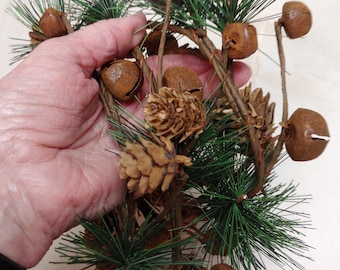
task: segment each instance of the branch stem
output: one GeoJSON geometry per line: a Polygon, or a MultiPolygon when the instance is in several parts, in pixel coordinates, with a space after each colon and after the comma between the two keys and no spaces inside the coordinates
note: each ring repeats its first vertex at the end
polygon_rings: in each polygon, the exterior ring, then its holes
{"type": "Polygon", "coordinates": [[[158,87],[153,73],[151,69],[147,63],[139,47],[137,46],[135,47],[134,47],[132,51],[132,55],[137,61],[142,70],[145,77],[148,83],[150,89],[150,93],[157,93],[158,91],[158,87]]]}
{"type": "Polygon", "coordinates": [[[168,28],[170,22],[171,8],[172,4],[172,0],[166,0],[166,12],[165,14],[163,28],[161,32],[161,36],[158,51],[158,65],[157,82],[158,88],[159,90],[162,86],[163,68],[163,59],[164,51],[166,40],[168,28]]]}
{"type": "Polygon", "coordinates": [[[223,83],[223,91],[227,98],[233,110],[236,114],[240,114],[243,125],[248,126],[248,132],[250,141],[251,149],[255,157],[254,163],[257,169],[257,182],[255,186],[247,195],[250,199],[253,197],[263,189],[263,185],[265,180],[265,164],[263,154],[263,150],[258,139],[257,140],[255,127],[249,124],[248,117],[249,117],[247,105],[243,101],[241,97],[238,89],[233,82],[231,77],[231,73],[224,65],[220,55],[216,53],[217,50],[211,41],[206,35],[202,39],[202,43],[198,44],[201,50],[206,55],[211,55],[212,63],[216,71],[218,76],[223,83]]]}
{"type": "MultiPolygon", "coordinates": [[[[275,28],[278,50],[280,63],[281,73],[282,95],[283,100],[282,123],[285,124],[288,120],[288,98],[286,80],[286,65],[284,51],[282,41],[282,24],[279,19],[279,21],[275,23],[275,28]]],[[[274,149],[273,153],[269,162],[266,169],[266,175],[269,175],[277,161],[283,148],[285,136],[285,128],[283,124],[281,131],[278,141],[274,149]]]]}
{"type": "MultiPolygon", "coordinates": [[[[176,239],[180,234],[179,230],[182,226],[182,205],[180,200],[180,196],[176,196],[173,201],[169,202],[172,204],[171,209],[171,217],[172,233],[172,237],[176,239]]],[[[173,253],[172,258],[173,256],[173,261],[180,261],[181,257],[181,249],[180,247],[177,247],[173,248],[173,253]]],[[[173,270],[177,270],[181,268],[177,265],[173,265],[172,268],[173,270]]],[[[176,191],[176,186],[174,189],[175,193],[176,191]]]]}
{"type": "Polygon", "coordinates": [[[74,30],[70,22],[67,18],[66,15],[62,15],[61,18],[67,30],[68,34],[73,33],[74,31],[74,30]]]}

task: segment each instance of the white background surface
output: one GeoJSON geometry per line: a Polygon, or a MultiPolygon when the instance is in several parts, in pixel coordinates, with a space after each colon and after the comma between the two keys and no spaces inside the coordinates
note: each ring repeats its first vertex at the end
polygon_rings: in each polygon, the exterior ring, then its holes
{"type": "MultiPolygon", "coordinates": [[[[314,197],[309,204],[303,206],[301,210],[311,215],[313,230],[303,231],[307,236],[303,239],[314,248],[307,255],[312,257],[314,261],[300,260],[307,270],[315,270],[324,269],[333,270],[340,269],[340,201],[339,197],[340,191],[339,153],[340,147],[340,107],[340,33],[339,26],[340,0],[305,0],[313,14],[313,29],[306,37],[296,40],[284,39],[288,73],[292,74],[287,78],[288,84],[290,114],[299,106],[319,111],[327,120],[331,135],[331,140],[322,156],[313,161],[298,163],[287,160],[275,170],[279,176],[275,181],[288,182],[292,180],[300,185],[298,190],[300,194],[310,194],[314,197]]],[[[281,93],[279,67],[262,53],[257,53],[250,61],[254,74],[252,81],[253,86],[262,87],[265,92],[270,92],[273,101],[277,102],[276,122],[280,121],[281,93]]],[[[1,51],[0,78],[15,67],[9,65],[10,53],[9,45],[13,43],[8,37],[16,37],[27,38],[27,30],[8,15],[4,11],[10,1],[0,1],[0,37],[1,51]]],[[[278,62],[275,37],[273,35],[273,21],[269,21],[256,26],[260,35],[260,49],[278,62]]],[[[75,267],[62,265],[56,266],[47,262],[59,260],[52,249],[34,270],[75,269],[75,267]]],[[[278,14],[284,1],[277,0],[266,13],[265,15],[278,14]]],[[[275,270],[279,268],[268,263],[268,269],[275,270]]]]}

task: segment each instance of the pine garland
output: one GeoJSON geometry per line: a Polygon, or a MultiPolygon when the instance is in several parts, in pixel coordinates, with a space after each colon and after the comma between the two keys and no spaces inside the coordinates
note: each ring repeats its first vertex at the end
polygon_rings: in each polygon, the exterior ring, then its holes
{"type": "MultiPolygon", "coordinates": [[[[236,28],[226,29],[230,25],[242,26],[243,31],[254,31],[249,24],[275,0],[216,1],[210,0],[159,0],[141,1],[119,0],[71,0],[67,2],[60,0],[30,0],[28,4],[15,0],[8,12],[32,31],[33,43],[15,45],[13,62],[20,60],[42,42],[50,37],[41,28],[41,19],[47,8],[54,8],[67,29],[68,34],[101,19],[118,18],[140,10],[148,14],[150,20],[146,26],[148,34],[140,45],[134,48],[125,61],[133,61],[141,70],[132,80],[139,80],[136,86],[142,84],[141,78],[145,77],[151,90],[146,102],[137,100],[144,111],[144,118],[138,118],[125,108],[110,89],[110,85],[118,85],[117,80],[108,85],[103,74],[104,67],[93,74],[100,84],[100,94],[110,127],[107,134],[120,145],[119,160],[120,176],[127,184],[128,191],[125,202],[111,212],[95,221],[79,220],[85,232],[65,234],[64,241],[56,250],[64,261],[56,263],[84,264],[84,269],[94,266],[98,269],[185,269],[190,270],[211,268],[213,257],[230,269],[260,270],[266,268],[263,256],[282,267],[304,268],[294,257],[308,258],[305,253],[310,247],[301,238],[301,230],[310,228],[309,215],[292,210],[294,206],[307,202],[311,197],[296,195],[296,184],[278,185],[273,168],[284,159],[283,146],[289,129],[287,96],[285,81],[285,66],[280,29],[285,26],[282,18],[276,25],[281,71],[283,99],[283,112],[281,132],[278,138],[273,136],[276,127],[273,121],[275,104],[269,102],[270,94],[264,94],[261,88],[252,89],[250,85],[241,90],[236,87],[231,79],[233,59],[239,55],[239,46],[244,50],[249,49],[250,40],[240,40],[233,35],[236,28]],[[158,74],[162,74],[162,56],[167,53],[190,54],[205,58],[210,61],[220,82],[211,97],[202,100],[203,87],[198,84],[186,89],[186,81],[198,81],[195,77],[190,78],[184,69],[165,80],[160,76],[156,79],[146,61],[150,51],[160,56],[158,74]],[[207,35],[207,31],[216,31],[222,40],[222,48],[217,48],[207,35]],[[195,47],[179,46],[177,40],[184,36],[189,38],[195,47]],[[135,200],[133,194],[137,189],[143,195],[135,200]]],[[[104,68],[116,68],[114,59],[104,68]]],[[[139,89],[127,89],[125,96],[139,89]]],[[[257,40],[252,40],[252,44],[257,45],[257,40]]]]}

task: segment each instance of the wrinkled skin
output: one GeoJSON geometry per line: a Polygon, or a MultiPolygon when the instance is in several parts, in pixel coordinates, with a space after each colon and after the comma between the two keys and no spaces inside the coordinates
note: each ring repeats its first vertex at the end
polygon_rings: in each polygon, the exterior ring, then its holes
{"type": "MultiPolygon", "coordinates": [[[[122,182],[118,179],[117,164],[117,157],[105,149],[117,150],[115,143],[105,134],[104,129],[107,125],[104,119],[103,108],[98,98],[99,84],[90,76],[94,70],[114,57],[124,55],[141,41],[144,35],[142,31],[135,33],[146,22],[143,15],[138,14],[128,18],[104,21],[92,25],[67,36],[56,38],[43,42],[17,67],[0,81],[0,171],[1,175],[0,186],[0,252],[24,267],[31,267],[37,264],[44,255],[55,238],[74,225],[74,220],[78,217],[94,218],[100,213],[110,210],[122,200],[125,193],[122,182]]],[[[212,74],[211,66],[206,62],[191,56],[173,56],[164,58],[164,66],[177,64],[191,66],[199,73],[203,81],[212,74]]],[[[239,63],[235,68],[235,81],[239,84],[244,84],[249,77],[249,69],[239,63]]],[[[135,102],[126,105],[133,113],[141,115],[141,106],[135,102]]],[[[150,66],[154,68],[156,61],[150,58],[150,66]]],[[[146,83],[140,97],[146,94],[147,88],[146,83]]]]}

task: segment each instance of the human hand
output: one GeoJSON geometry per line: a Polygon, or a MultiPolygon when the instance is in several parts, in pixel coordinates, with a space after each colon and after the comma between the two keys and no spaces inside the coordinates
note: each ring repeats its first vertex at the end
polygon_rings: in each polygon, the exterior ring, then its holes
{"type": "MultiPolygon", "coordinates": [[[[144,31],[133,33],[146,23],[144,15],[138,14],[128,18],[104,21],[92,25],[67,36],[56,38],[43,42],[16,68],[0,81],[0,170],[1,174],[0,191],[0,252],[14,261],[25,267],[31,267],[38,263],[51,245],[53,240],[66,230],[73,226],[76,217],[94,218],[105,211],[109,211],[123,199],[125,193],[122,183],[118,176],[117,157],[105,150],[116,148],[115,142],[105,134],[106,123],[104,117],[102,105],[98,98],[99,85],[91,75],[95,69],[115,57],[124,55],[141,41],[144,31]]],[[[193,56],[165,57],[164,67],[171,65],[191,65],[204,81],[212,72],[211,67],[207,62],[193,56]]],[[[243,66],[238,66],[239,70],[234,80],[239,84],[243,84],[249,77],[249,70],[243,66]]],[[[141,113],[142,107],[135,102],[128,105],[128,109],[137,114],[141,113]]],[[[150,66],[155,69],[155,61],[150,57],[150,66]]],[[[147,86],[145,85],[141,93],[145,93],[147,86]]]]}

